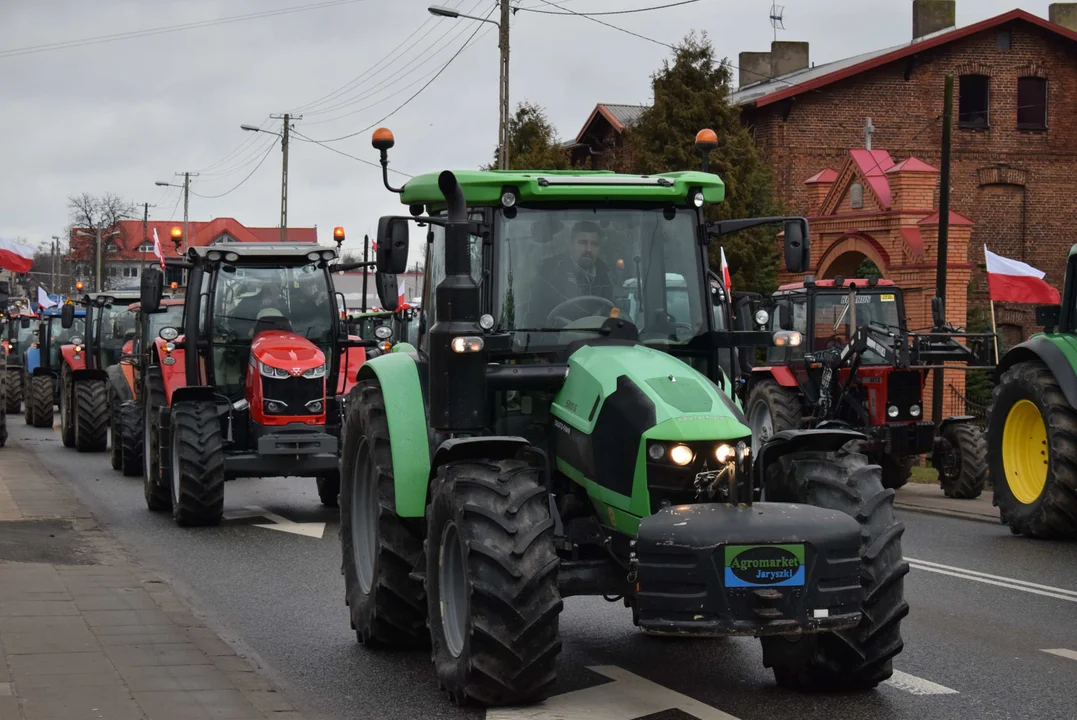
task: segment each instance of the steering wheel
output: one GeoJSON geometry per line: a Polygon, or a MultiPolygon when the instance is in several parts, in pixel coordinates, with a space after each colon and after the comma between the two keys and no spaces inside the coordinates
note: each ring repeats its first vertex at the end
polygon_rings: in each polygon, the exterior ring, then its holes
{"type": "Polygon", "coordinates": [[[585,295],[565,300],[554,307],[548,314],[547,321],[551,326],[556,322],[560,322],[561,326],[567,325],[573,321],[589,316],[596,316],[607,315],[616,307],[613,302],[601,296],[585,295]],[[574,309],[573,317],[567,316],[563,313],[574,309]]]}

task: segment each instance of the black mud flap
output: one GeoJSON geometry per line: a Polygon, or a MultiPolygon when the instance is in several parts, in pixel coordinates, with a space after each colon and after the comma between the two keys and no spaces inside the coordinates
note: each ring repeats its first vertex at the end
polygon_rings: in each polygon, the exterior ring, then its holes
{"type": "Polygon", "coordinates": [[[829,631],[852,627],[859,623],[863,592],[860,582],[860,528],[855,519],[843,513],[805,505],[761,503],[739,507],[715,503],[670,507],[640,521],[634,556],[638,624],[646,631],[658,634],[708,636],[747,635],[755,636],[782,635],[829,631]]]}

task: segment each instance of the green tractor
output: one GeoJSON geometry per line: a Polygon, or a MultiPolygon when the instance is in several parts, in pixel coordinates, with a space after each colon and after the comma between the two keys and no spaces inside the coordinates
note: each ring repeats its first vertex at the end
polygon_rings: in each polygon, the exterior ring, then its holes
{"type": "Polygon", "coordinates": [[[1077,539],[1077,284],[1077,244],[1069,252],[1062,304],[1037,307],[1037,323],[1046,330],[1005,352],[998,366],[998,381],[988,413],[987,440],[989,451],[989,471],[994,487],[994,504],[999,508],[1002,522],[1015,534],[1031,537],[1063,539],[1077,539]]]}
{"type": "MultiPolygon", "coordinates": [[[[412,178],[398,193],[412,216],[381,218],[377,237],[377,288],[386,309],[395,308],[396,276],[407,267],[410,221],[427,224],[425,291],[416,347],[405,342],[364,364],[347,402],[340,497],[342,565],[351,622],[360,643],[378,648],[431,645],[438,682],[454,702],[484,705],[526,704],[548,697],[556,679],[562,598],[586,594],[625,604],[643,633],[679,637],[757,636],[778,684],[803,691],[869,689],[892,675],[892,660],[903,648],[899,625],[909,610],[903,596],[902,526],[892,514],[893,491],[882,488],[879,468],[854,450],[865,436],[840,428],[780,432],[753,453],[749,425],[734,396],[737,364],[728,353],[769,342],[801,343],[799,332],[732,331],[729,295],[707,263],[710,238],[770,223],[784,223],[787,268],[803,273],[810,244],[803,218],[762,218],[706,223],[704,205],[724,201],[722,179],[705,171],[632,176],[601,172],[445,172],[412,178]]],[[[385,169],[392,135],[382,128],[374,141],[385,169]]]]}

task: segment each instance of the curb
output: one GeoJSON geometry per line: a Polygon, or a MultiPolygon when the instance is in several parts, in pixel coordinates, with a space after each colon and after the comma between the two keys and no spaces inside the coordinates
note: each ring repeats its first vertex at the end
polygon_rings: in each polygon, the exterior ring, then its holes
{"type": "Polygon", "coordinates": [[[968,520],[995,525],[1002,525],[1001,519],[977,514],[938,508],[895,502],[894,507],[898,509],[916,513],[949,517],[968,520]]]}

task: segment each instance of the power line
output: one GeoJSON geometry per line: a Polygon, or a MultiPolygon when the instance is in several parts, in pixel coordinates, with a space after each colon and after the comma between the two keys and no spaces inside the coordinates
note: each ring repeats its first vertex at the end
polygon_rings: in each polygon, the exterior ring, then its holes
{"type": "Polygon", "coordinates": [[[220,18],[132,31],[25,47],[0,50],[0,58],[11,57],[55,50],[86,46],[201,28],[290,14],[306,11],[362,2],[368,0],[329,0],[317,3],[220,18]]]}
{"type": "MultiPolygon", "coordinates": [[[[661,46],[671,49],[675,49],[673,45],[654,39],[612,24],[594,17],[574,11],[568,8],[564,8],[568,13],[555,13],[558,14],[570,14],[585,18],[591,21],[619,31],[661,46]]],[[[554,7],[559,7],[549,0],[539,0],[546,5],[554,7]]]]}
{"type": "MultiPolygon", "coordinates": [[[[547,10],[537,9],[538,6],[514,8],[518,11],[524,11],[550,15],[577,15],[583,17],[588,17],[631,14],[666,9],[695,3],[701,0],[681,0],[681,1],[664,5],[616,11],[592,12],[576,12],[570,11],[558,12],[547,10]]],[[[546,3],[552,5],[555,3],[546,3]]]]}
{"type": "Polygon", "coordinates": [[[245,155],[242,159],[226,168],[217,171],[206,173],[201,171],[199,174],[205,177],[211,177],[215,179],[208,182],[216,182],[222,179],[242,170],[260,158],[261,154],[271,145],[275,145],[277,141],[276,137],[272,136],[267,137],[265,133],[260,133],[259,138],[252,147],[254,151],[245,155]]]}
{"type": "MultiPolygon", "coordinates": [[[[304,141],[313,143],[333,152],[352,159],[364,164],[380,169],[380,164],[349,154],[322,142],[315,140],[304,135],[295,130],[291,132],[300,139],[304,141]]],[[[411,178],[415,176],[404,172],[389,168],[388,171],[406,177],[411,178]]]]}
{"type": "Polygon", "coordinates": [[[214,199],[223,197],[233,192],[247,182],[266,160],[275,147],[275,143],[272,143],[267,149],[265,153],[250,173],[246,176],[237,184],[230,189],[222,193],[215,195],[202,195],[192,190],[190,192],[198,197],[205,199],[214,199]]]}
{"type": "MultiPolygon", "coordinates": [[[[312,140],[313,142],[324,143],[336,142],[362,134],[379,125],[397,112],[405,107],[435,81],[469,45],[471,41],[487,23],[477,23],[475,29],[465,42],[457,51],[441,68],[437,73],[405,101],[389,113],[374,123],[358,131],[335,138],[320,140],[312,140]]],[[[497,7],[496,5],[487,13],[486,17],[490,16],[497,7]]]]}
{"type": "MultiPolygon", "coordinates": [[[[204,174],[218,167],[228,161],[257,140],[259,135],[258,133],[251,133],[234,149],[229,153],[214,163],[198,170],[199,174],[204,174]]],[[[267,115],[258,125],[259,130],[263,129],[270,120],[272,116],[267,115]]]]}

